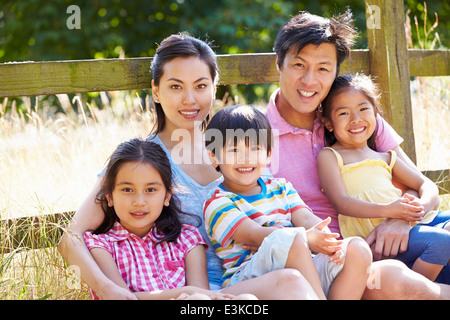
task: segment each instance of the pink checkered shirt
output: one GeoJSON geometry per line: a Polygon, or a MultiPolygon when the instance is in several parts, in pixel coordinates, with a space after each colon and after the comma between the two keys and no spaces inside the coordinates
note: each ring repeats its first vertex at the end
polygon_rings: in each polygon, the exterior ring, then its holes
{"type": "MultiPolygon", "coordinates": [[[[182,225],[182,231],[176,242],[163,242],[156,245],[157,241],[151,231],[146,235],[142,239],[126,230],[118,221],[107,233],[95,235],[89,232],[85,232],[84,239],[88,249],[97,248],[102,248],[109,252],[113,257],[124,280],[132,292],[163,290],[185,286],[185,277],[184,260],[187,253],[193,248],[198,245],[206,245],[205,241],[195,226],[189,225],[182,225]]],[[[91,290],[92,299],[98,299],[97,295],[91,290]]]]}

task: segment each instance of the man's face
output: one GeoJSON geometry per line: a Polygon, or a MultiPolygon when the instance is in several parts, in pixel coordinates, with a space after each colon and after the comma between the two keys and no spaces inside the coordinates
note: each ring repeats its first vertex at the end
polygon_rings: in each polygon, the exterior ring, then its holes
{"type": "Polygon", "coordinates": [[[286,55],[281,68],[278,68],[280,75],[280,95],[277,102],[277,106],[280,113],[289,123],[299,117],[315,113],[316,109],[327,95],[336,76],[337,62],[337,55],[335,45],[328,43],[323,43],[318,46],[312,44],[306,45],[297,55],[297,47],[291,48],[286,55]]]}

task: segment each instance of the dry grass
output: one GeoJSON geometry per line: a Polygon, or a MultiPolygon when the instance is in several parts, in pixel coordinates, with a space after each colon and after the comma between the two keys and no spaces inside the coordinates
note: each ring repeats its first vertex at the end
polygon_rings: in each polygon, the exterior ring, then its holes
{"type": "Polygon", "coordinates": [[[420,77],[411,82],[412,95],[413,99],[413,121],[417,153],[417,164],[421,170],[433,170],[449,168],[450,162],[450,136],[446,132],[450,122],[450,112],[449,99],[450,77],[420,77]]]}
{"type": "MultiPolygon", "coordinates": [[[[125,92],[116,92],[110,105],[101,110],[94,106],[89,106],[94,116],[86,116],[80,111],[77,116],[74,111],[54,114],[52,107],[44,103],[37,108],[30,106],[25,114],[13,110],[0,118],[0,135],[2,143],[0,145],[0,194],[7,195],[0,197],[0,213],[2,218],[20,215],[35,215],[38,209],[43,209],[43,213],[73,210],[93,184],[97,174],[103,167],[107,157],[119,143],[135,136],[146,136],[150,130],[151,121],[149,113],[142,109],[139,99],[125,92]]],[[[65,94],[60,98],[68,111],[72,108],[65,94]]],[[[29,103],[27,97],[24,102],[29,103]]],[[[88,109],[84,104],[84,109],[88,109]]]]}

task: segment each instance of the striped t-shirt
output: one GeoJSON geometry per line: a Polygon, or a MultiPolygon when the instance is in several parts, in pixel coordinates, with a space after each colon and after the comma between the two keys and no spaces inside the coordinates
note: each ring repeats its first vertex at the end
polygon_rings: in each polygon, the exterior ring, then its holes
{"type": "Polygon", "coordinates": [[[257,180],[261,187],[261,193],[255,195],[247,196],[236,194],[225,189],[222,184],[216,189],[209,194],[204,206],[205,224],[206,231],[217,255],[222,259],[223,265],[226,270],[222,279],[222,285],[226,286],[232,275],[246,264],[252,258],[252,252],[248,250],[244,250],[241,243],[238,243],[231,239],[232,235],[242,222],[247,219],[251,219],[263,226],[277,226],[292,227],[291,218],[291,213],[300,208],[308,208],[293,187],[291,183],[282,178],[270,178],[262,177],[257,180]]]}

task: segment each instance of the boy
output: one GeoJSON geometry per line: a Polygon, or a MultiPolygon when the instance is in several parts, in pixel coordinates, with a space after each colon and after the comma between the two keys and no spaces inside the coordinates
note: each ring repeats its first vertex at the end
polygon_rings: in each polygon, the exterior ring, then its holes
{"type": "Polygon", "coordinates": [[[342,299],[360,299],[365,288],[372,257],[368,246],[361,238],[350,238],[344,241],[334,239],[340,234],[330,232],[327,226],[331,219],[322,220],[314,215],[301,199],[290,183],[284,179],[272,179],[262,176],[269,162],[272,149],[272,133],[270,125],[266,117],[254,107],[237,105],[220,111],[211,119],[206,131],[206,146],[213,166],[223,174],[224,181],[218,188],[210,193],[204,207],[205,227],[217,254],[223,261],[223,265],[226,270],[223,277],[224,287],[280,269],[287,268],[297,269],[309,282],[319,298],[342,299]],[[243,244],[260,247],[256,253],[243,248],[243,244]],[[312,258],[309,249],[319,253],[312,258]]]}

